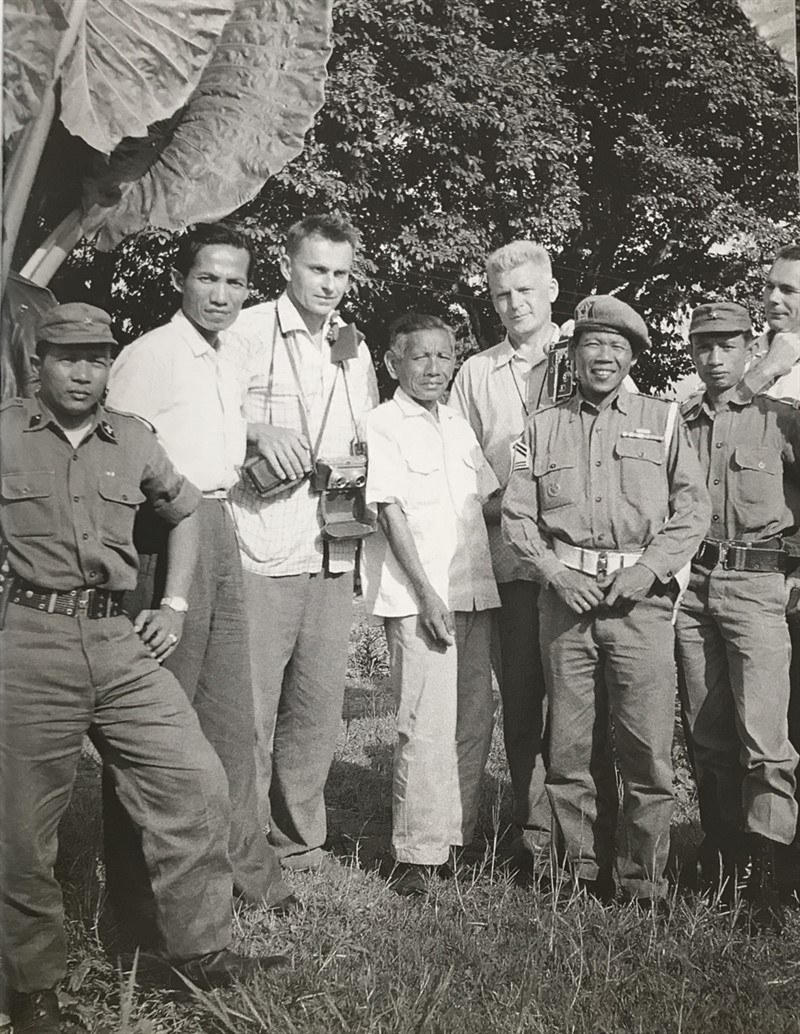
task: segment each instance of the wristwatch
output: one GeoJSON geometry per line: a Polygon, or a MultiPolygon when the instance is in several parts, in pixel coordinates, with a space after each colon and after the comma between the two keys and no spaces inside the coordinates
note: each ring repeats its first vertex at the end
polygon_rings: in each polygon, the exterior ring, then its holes
{"type": "Polygon", "coordinates": [[[187,600],[178,596],[166,596],[161,599],[160,607],[166,607],[180,613],[184,614],[189,610],[187,600]]]}

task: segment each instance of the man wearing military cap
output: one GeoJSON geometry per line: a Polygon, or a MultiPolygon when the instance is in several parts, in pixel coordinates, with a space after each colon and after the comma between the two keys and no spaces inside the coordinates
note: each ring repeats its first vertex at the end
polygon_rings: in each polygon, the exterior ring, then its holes
{"type": "Polygon", "coordinates": [[[779,929],[782,923],[782,909],[775,874],[775,844],[791,844],[796,825],[795,772],[798,756],[789,740],[787,714],[789,698],[789,634],[785,618],[787,602],[791,595],[790,612],[797,612],[797,578],[787,577],[790,561],[782,546],[782,537],[796,523],[787,504],[784,478],[800,485],[800,413],[795,406],[761,395],[743,401],[737,388],[751,356],[754,337],[747,309],[730,301],[701,304],[692,314],[690,337],[693,360],[705,388],[685,401],[681,409],[702,466],[712,504],[711,524],[692,564],[691,580],[676,622],[681,694],[699,791],[700,815],[706,839],[701,854],[706,878],[715,883],[722,880],[729,895],[748,862],[752,862],[745,893],[751,904],[750,919],[756,929],[779,929]]]}
{"type": "Polygon", "coordinates": [[[577,305],[571,344],[578,387],[573,398],[532,415],[526,430],[528,461],[513,472],[503,503],[503,533],[531,577],[541,584],[540,627],[551,720],[551,742],[547,789],[569,867],[578,886],[606,901],[613,896],[614,831],[598,821],[597,787],[603,765],[599,750],[610,715],[614,722],[617,759],[624,786],[622,826],[616,850],[616,870],[624,896],[649,905],[663,897],[673,799],[671,753],[674,720],[673,609],[678,593],[676,576],[692,557],[709,523],[709,505],[699,466],[674,405],[626,391],[623,381],[650,340],[645,323],[630,306],[611,296],[592,296],[577,305]]]}
{"type": "Polygon", "coordinates": [[[194,515],[199,491],[174,470],[149,426],[102,406],[114,342],[108,314],[90,305],[69,302],[46,313],[40,325],[34,362],[41,379],[37,397],[11,400],[0,407],[0,528],[10,570],[3,578],[5,627],[0,636],[0,682],[4,694],[0,730],[0,948],[14,1030],[28,1034],[49,1034],[60,1030],[56,985],[66,971],[66,949],[61,894],[53,873],[59,820],[67,807],[86,731],[92,725],[123,802],[141,831],[156,899],[160,930],[170,961],[197,984],[225,983],[260,968],[263,960],[247,960],[230,952],[232,878],[227,853],[229,818],[226,777],[176,679],[159,665],[181,637],[182,616],[162,611],[144,612],[137,620],[138,636],[121,609],[121,595],[136,584],[136,555],[132,540],[134,514],[146,504],[171,526],[168,591],[181,596],[188,591],[198,539],[194,515]]]}

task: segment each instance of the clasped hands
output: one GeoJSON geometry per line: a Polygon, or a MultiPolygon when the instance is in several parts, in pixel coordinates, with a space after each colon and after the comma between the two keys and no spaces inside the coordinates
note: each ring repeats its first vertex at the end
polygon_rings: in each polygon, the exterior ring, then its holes
{"type": "Polygon", "coordinates": [[[622,608],[642,600],[650,590],[655,580],[655,574],[643,564],[637,563],[630,567],[622,568],[609,575],[596,577],[565,567],[548,583],[566,605],[579,614],[584,614],[596,609],[622,608]]]}

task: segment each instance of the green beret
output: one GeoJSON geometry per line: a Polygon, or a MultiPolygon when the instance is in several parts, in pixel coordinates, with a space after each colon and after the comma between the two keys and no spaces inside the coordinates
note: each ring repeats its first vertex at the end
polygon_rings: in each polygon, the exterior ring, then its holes
{"type": "Polygon", "coordinates": [[[36,336],[37,342],[44,342],[66,346],[102,345],[115,346],[117,342],[111,331],[111,317],[103,310],[95,306],[81,302],[71,302],[56,306],[44,314],[37,327],[36,336]]]}
{"type": "Polygon", "coordinates": [[[689,332],[690,338],[697,334],[727,333],[732,334],[752,333],[752,323],[747,309],[743,306],[734,302],[722,301],[703,304],[693,310],[689,332]]]}
{"type": "Polygon", "coordinates": [[[646,325],[641,316],[630,306],[621,300],[609,295],[593,295],[580,302],[575,309],[575,325],[572,338],[576,341],[581,332],[589,330],[612,331],[622,335],[628,340],[634,352],[649,348],[650,341],[646,325]]]}

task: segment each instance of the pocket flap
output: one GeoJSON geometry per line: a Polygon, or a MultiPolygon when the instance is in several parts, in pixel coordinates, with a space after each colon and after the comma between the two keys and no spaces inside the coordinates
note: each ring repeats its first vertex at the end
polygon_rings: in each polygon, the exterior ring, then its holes
{"type": "Polygon", "coordinates": [[[663,440],[656,440],[644,438],[620,437],[615,445],[615,452],[618,457],[641,459],[656,464],[663,464],[665,448],[663,440]]]}
{"type": "Polygon", "coordinates": [[[533,471],[535,477],[539,478],[548,473],[570,469],[574,469],[576,465],[576,460],[572,457],[554,455],[534,456],[533,471]]]}
{"type": "Polygon", "coordinates": [[[54,473],[49,471],[34,471],[30,472],[10,473],[2,475],[2,498],[9,500],[23,500],[49,497],[53,492],[54,473]]]}
{"type": "Polygon", "coordinates": [[[737,466],[742,469],[766,472],[772,474],[779,474],[782,470],[782,463],[780,455],[769,449],[749,446],[737,446],[734,455],[737,466]]]}
{"type": "Polygon", "coordinates": [[[101,497],[108,501],[116,502],[133,506],[141,504],[145,499],[139,485],[110,473],[100,474],[98,490],[101,497]]]}

